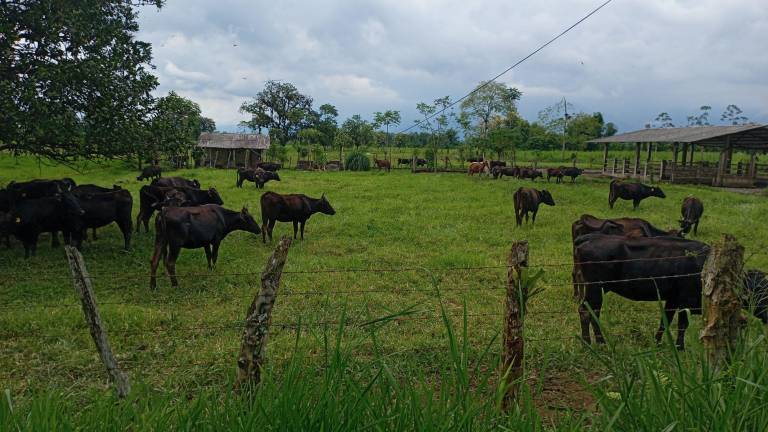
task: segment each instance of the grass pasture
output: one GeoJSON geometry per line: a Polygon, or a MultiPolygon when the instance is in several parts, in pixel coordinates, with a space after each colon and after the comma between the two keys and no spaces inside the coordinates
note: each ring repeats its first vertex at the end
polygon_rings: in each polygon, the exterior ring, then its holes
{"type": "MultiPolygon", "coordinates": [[[[607,180],[579,178],[575,184],[535,181],[552,193],[557,205],[540,209],[536,226],[514,227],[512,192],[531,181],[499,180],[456,174],[412,174],[408,172],[304,172],[281,170],[281,182],[269,182],[264,190],[326,196],[337,211],[336,216],[314,215],[306,225],[306,240],[292,243],[273,315],[274,329],[268,346],[269,372],[263,392],[295,392],[308,400],[261,396],[250,422],[266,422],[269,417],[287,419],[311,405],[318,415],[270,424],[274,429],[364,428],[375,412],[387,418],[373,429],[491,428],[525,421],[530,428],[633,427],[625,409],[599,399],[607,395],[587,385],[617,372],[615,363],[602,361],[608,353],[625,358],[657,350],[651,338],[658,323],[658,305],[629,302],[611,294],[606,297],[602,318],[611,347],[593,352],[578,341],[578,316],[570,287],[571,222],[585,212],[601,217],[637,216],[665,229],[676,226],[683,197],[693,194],[704,201],[705,211],[697,239],[711,243],[727,232],[735,235],[746,248],[749,268],[768,269],[768,228],[761,222],[768,209],[765,194],[741,194],[705,187],[662,185],[667,199],[647,198],[635,212],[628,201],[619,201],[612,211],[607,206],[607,180]],[[493,401],[501,330],[506,256],[512,241],[523,239],[530,241],[530,266],[542,268],[544,292],[530,301],[526,328],[530,399],[514,415],[504,417],[472,396],[480,394],[493,401]],[[338,392],[350,394],[336,398],[337,407],[328,397],[338,392]],[[458,391],[466,405],[454,408],[458,391]],[[384,317],[380,324],[354,325],[384,317]],[[618,424],[609,421],[615,408],[618,424]],[[324,417],[329,424],[309,422],[324,417]],[[452,341],[461,345],[455,350],[448,349],[452,341]]],[[[0,386],[19,411],[45,419],[77,419],[77,415],[57,412],[59,406],[77,407],[93,429],[98,429],[100,414],[115,416],[115,425],[135,424],[137,430],[161,420],[186,430],[180,422],[198,418],[211,429],[248,428],[235,413],[244,407],[228,393],[239,348],[240,324],[259,284],[259,274],[279,237],[291,233],[291,225],[278,223],[271,246],[250,233],[234,232],[223,242],[216,270],[207,272],[203,250],[183,250],[177,266],[181,286],[173,289],[161,269],[156,292],[147,287],[154,232],[134,234],[132,251],[122,252],[122,237],[115,225],[99,230],[99,240],[85,243],[83,250],[113,349],[139,391],[167,411],[141,401],[116,411],[100,364],[80,311],[62,250],[50,248],[48,236],[42,236],[37,256],[25,261],[20,243],[0,251],[0,386]]],[[[133,192],[137,213],[139,183],[133,169],[118,163],[82,166],[79,173],[62,166],[37,166],[31,160],[0,157],[0,186],[13,179],[72,177],[79,183],[118,184],[133,192]]],[[[259,221],[259,191],[250,183],[237,190],[234,170],[198,169],[166,174],[197,178],[204,187],[215,186],[230,209],[248,206],[259,221]]],[[[694,317],[687,334],[689,353],[679,356],[671,350],[652,355],[650,362],[696,362],[701,349],[698,343],[699,317],[694,317]]],[[[639,367],[631,372],[651,386],[656,376],[639,367]]],[[[13,418],[6,404],[0,414],[13,418]]],[[[758,336],[765,330],[751,322],[758,336]]],[[[763,393],[756,407],[767,404],[763,393]]],[[[764,341],[755,349],[765,354],[764,341]]]]}

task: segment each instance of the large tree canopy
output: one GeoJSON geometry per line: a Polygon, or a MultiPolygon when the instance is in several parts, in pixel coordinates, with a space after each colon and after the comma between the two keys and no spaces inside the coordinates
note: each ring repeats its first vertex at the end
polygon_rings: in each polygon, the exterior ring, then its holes
{"type": "Polygon", "coordinates": [[[26,0],[22,1],[0,1],[0,149],[37,155],[59,160],[97,156],[110,157],[132,153],[134,142],[142,139],[148,111],[152,103],[151,91],[157,86],[157,80],[150,72],[151,48],[148,43],[135,40],[134,36],[138,29],[136,6],[150,4],[161,8],[163,0],[26,0]]]}
{"type": "Polygon", "coordinates": [[[468,119],[474,122],[478,132],[481,136],[485,137],[488,133],[490,120],[496,116],[505,117],[511,113],[516,111],[516,101],[520,99],[522,94],[518,89],[511,87],[507,87],[504,83],[483,81],[478,84],[475,91],[462,101],[461,106],[464,116],[464,122],[468,119]]]}
{"type": "Polygon", "coordinates": [[[151,121],[151,141],[153,148],[149,151],[153,156],[161,153],[167,156],[184,158],[190,154],[188,153],[196,148],[198,139],[201,132],[201,122],[200,109],[198,104],[171,91],[168,95],[157,100],[154,115],[151,121]]]}
{"type": "Polygon", "coordinates": [[[309,127],[317,117],[312,108],[313,99],[309,96],[302,94],[293,84],[274,81],[268,81],[265,86],[252,101],[242,103],[240,110],[251,115],[251,120],[242,122],[243,125],[259,132],[263,129],[268,129],[271,139],[283,143],[296,138],[299,131],[304,128],[309,127]]]}

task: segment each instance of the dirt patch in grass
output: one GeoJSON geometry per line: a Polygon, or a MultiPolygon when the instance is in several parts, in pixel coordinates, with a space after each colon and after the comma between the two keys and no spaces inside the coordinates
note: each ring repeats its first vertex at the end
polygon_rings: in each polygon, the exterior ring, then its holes
{"type": "Polygon", "coordinates": [[[586,372],[582,374],[562,371],[547,371],[543,378],[537,371],[532,373],[528,381],[531,389],[535,389],[534,404],[544,424],[557,424],[562,422],[564,416],[570,416],[576,413],[586,414],[596,411],[596,400],[586,383],[594,383],[600,379],[600,374],[586,372]]]}

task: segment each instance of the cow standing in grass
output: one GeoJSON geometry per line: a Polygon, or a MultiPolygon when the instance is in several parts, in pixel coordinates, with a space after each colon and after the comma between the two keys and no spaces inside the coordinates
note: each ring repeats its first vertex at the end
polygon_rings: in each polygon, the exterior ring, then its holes
{"type": "Polygon", "coordinates": [[[475,162],[471,163],[468,169],[468,175],[472,176],[475,174],[485,174],[490,176],[490,167],[487,161],[481,162],[475,162]]]}
{"type": "Polygon", "coordinates": [[[210,271],[216,264],[220,245],[223,239],[231,232],[235,230],[241,230],[257,234],[261,232],[257,223],[244,207],[240,212],[229,210],[213,203],[197,207],[166,207],[161,210],[156,219],[156,232],[155,247],[151,262],[151,271],[150,288],[154,289],[156,285],[156,273],[160,258],[163,259],[166,270],[170,277],[172,286],[177,286],[178,282],[176,277],[175,264],[182,248],[189,249],[204,248],[210,271]]]}
{"type": "Polygon", "coordinates": [[[683,233],[688,234],[693,226],[693,234],[697,234],[698,225],[704,210],[703,203],[698,198],[691,196],[684,198],[681,209],[682,218],[679,222],[683,233]]]}
{"type": "Polygon", "coordinates": [[[163,177],[152,180],[151,185],[155,186],[166,187],[186,187],[198,189],[201,187],[200,182],[196,179],[186,179],[182,177],[163,177]]]}
{"type": "Polygon", "coordinates": [[[391,169],[391,165],[389,161],[385,159],[386,160],[379,160],[374,157],[374,160],[375,164],[379,170],[385,169],[388,173],[391,169]]]}
{"type": "Polygon", "coordinates": [[[156,165],[150,165],[143,168],[139,176],[135,180],[140,181],[151,178],[154,179],[160,178],[162,175],[162,170],[160,166],[156,165]]]}
{"type": "Polygon", "coordinates": [[[283,195],[272,192],[266,192],[261,196],[262,230],[263,243],[266,243],[266,235],[272,242],[272,233],[276,221],[293,223],[294,239],[297,237],[297,230],[300,224],[301,239],[304,240],[304,228],[306,221],[310,218],[312,214],[319,213],[330,215],[334,215],[335,211],[327,199],[324,194],[318,199],[311,198],[302,194],[291,194],[283,195]]]}
{"type": "Polygon", "coordinates": [[[72,244],[79,248],[81,244],[81,235],[82,227],[80,218],[84,213],[79,202],[71,192],[66,191],[42,198],[24,199],[13,202],[10,212],[11,230],[14,236],[23,243],[25,250],[25,258],[35,255],[39,234],[43,232],[50,232],[55,233],[62,230],[66,244],[72,244]]]}
{"type": "Polygon", "coordinates": [[[139,212],[136,222],[136,232],[140,232],[140,226],[143,224],[145,228],[145,232],[149,232],[148,227],[150,218],[154,212],[167,205],[180,206],[178,205],[193,206],[208,204],[223,205],[223,201],[215,188],[210,188],[207,190],[202,190],[193,188],[177,187],[172,188],[153,186],[150,185],[141,187],[139,194],[140,202],[139,212]]]}
{"type": "Polygon", "coordinates": [[[540,204],[545,204],[551,206],[555,205],[553,198],[547,190],[539,190],[531,188],[525,188],[521,187],[514,193],[514,207],[516,222],[516,226],[522,226],[523,216],[528,223],[528,214],[532,212],[532,224],[535,224],[536,217],[540,204]]]}
{"type": "Polygon", "coordinates": [[[639,183],[625,183],[619,180],[615,179],[610,182],[609,198],[608,200],[610,208],[612,209],[617,199],[629,200],[633,200],[633,210],[636,210],[642,200],[648,197],[658,197],[662,199],[666,197],[663,191],[659,187],[649,186],[639,183]]]}
{"type": "Polygon", "coordinates": [[[124,238],[124,248],[127,252],[130,248],[132,225],[132,207],[133,201],[130,191],[120,189],[95,193],[86,192],[88,188],[78,188],[73,189],[73,194],[78,198],[80,206],[84,211],[81,220],[82,231],[81,238],[85,239],[87,235],[87,229],[92,227],[93,235],[93,240],[96,240],[96,229],[113,223],[117,224],[124,238]]]}

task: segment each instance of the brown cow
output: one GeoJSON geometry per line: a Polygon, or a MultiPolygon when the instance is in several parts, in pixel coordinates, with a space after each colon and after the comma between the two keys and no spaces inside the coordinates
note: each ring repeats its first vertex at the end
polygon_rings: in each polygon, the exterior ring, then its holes
{"type": "Polygon", "coordinates": [[[484,161],[482,162],[474,162],[469,165],[468,175],[472,176],[477,173],[477,174],[481,174],[485,173],[486,175],[490,175],[490,167],[488,161],[484,161]]]}
{"type": "Polygon", "coordinates": [[[516,221],[516,226],[521,226],[523,217],[524,216],[527,224],[528,220],[528,213],[532,212],[532,224],[535,224],[536,215],[540,204],[545,204],[551,206],[555,205],[553,198],[547,190],[538,190],[531,188],[525,188],[521,187],[514,193],[514,205],[516,221]]]}
{"type": "Polygon", "coordinates": [[[646,220],[638,218],[629,218],[601,219],[588,214],[584,214],[576,221],[572,225],[572,239],[574,243],[578,237],[584,235],[596,232],[609,235],[623,235],[629,237],[640,237],[681,236],[679,230],[674,230],[664,231],[654,226],[646,220]]]}
{"type": "Polygon", "coordinates": [[[266,243],[266,236],[269,235],[270,241],[272,240],[272,232],[276,221],[287,222],[292,222],[294,231],[294,240],[296,238],[298,225],[300,225],[301,239],[304,240],[304,227],[307,220],[315,213],[321,213],[329,215],[334,215],[335,211],[323,193],[320,199],[314,199],[302,194],[291,194],[283,195],[273,192],[266,192],[261,196],[262,228],[262,232],[263,242],[266,243]]]}
{"type": "Polygon", "coordinates": [[[384,169],[388,172],[391,170],[391,166],[390,161],[386,160],[387,159],[381,160],[379,160],[374,157],[374,161],[376,165],[379,170],[384,169]]]}

